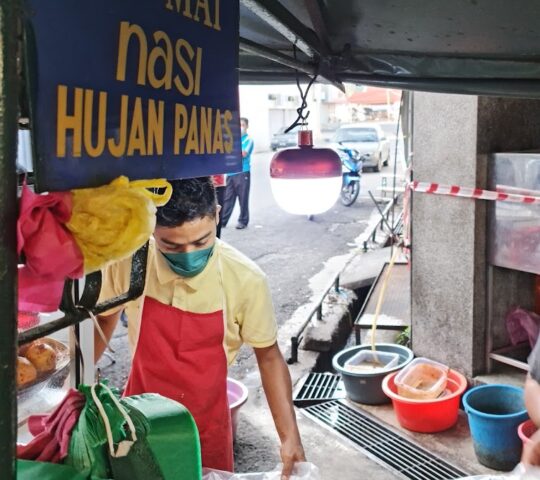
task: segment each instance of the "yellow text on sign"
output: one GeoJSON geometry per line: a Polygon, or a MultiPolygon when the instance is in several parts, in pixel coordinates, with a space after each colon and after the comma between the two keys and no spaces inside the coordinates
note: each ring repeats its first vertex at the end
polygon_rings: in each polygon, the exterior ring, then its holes
{"type": "Polygon", "coordinates": [[[207,27],[220,31],[221,30],[220,21],[220,0],[165,0],[165,8],[182,15],[186,18],[196,22],[200,22],[207,27]]]}
{"type": "Polygon", "coordinates": [[[130,48],[135,48],[138,53],[138,59],[136,79],[136,84],[144,86],[148,83],[152,88],[170,90],[174,86],[183,96],[200,95],[202,61],[203,53],[202,48],[198,47],[194,48],[187,40],[179,38],[173,43],[167,34],[160,30],[154,32],[150,38],[155,45],[149,50],[149,40],[143,29],[138,25],[127,22],[121,22],[120,26],[116,77],[117,81],[126,81],[126,76],[128,53],[130,48]]]}
{"type": "Polygon", "coordinates": [[[163,154],[165,133],[168,128],[174,143],[169,148],[176,155],[231,153],[233,149],[233,137],[230,124],[233,118],[232,111],[203,106],[195,106],[187,107],[179,102],[170,107],[170,117],[166,115],[166,106],[165,101],[122,95],[114,111],[119,112],[119,118],[113,125],[110,121],[118,116],[107,114],[112,110],[108,93],[103,91],[97,92],[91,89],[71,88],[61,84],[57,88],[57,126],[56,153],[58,158],[87,156],[96,158],[107,153],[113,157],[150,156],[159,156],[163,154]]]}

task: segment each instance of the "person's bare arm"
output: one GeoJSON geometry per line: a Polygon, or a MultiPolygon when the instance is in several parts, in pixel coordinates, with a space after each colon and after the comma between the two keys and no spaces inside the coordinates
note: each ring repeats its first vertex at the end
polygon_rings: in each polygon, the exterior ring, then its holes
{"type": "MultiPolygon", "coordinates": [[[[529,375],[527,378],[525,386],[525,401],[530,419],[534,422],[537,427],[540,427],[540,384],[529,375]]],[[[522,461],[523,463],[540,467],[540,430],[538,430],[531,438],[529,443],[525,447],[523,451],[522,461]]]]}
{"type": "MultiPolygon", "coordinates": [[[[115,328],[121,315],[121,310],[115,313],[110,315],[101,315],[97,317],[98,322],[108,343],[111,338],[115,328]]],[[[106,346],[96,328],[94,328],[94,356],[95,362],[97,362],[105,350],[106,346]]]]}
{"type": "Polygon", "coordinates": [[[540,467],[540,429],[535,434],[530,437],[530,441],[524,446],[521,462],[526,465],[531,465],[536,467],[540,467]]]}
{"type": "Polygon", "coordinates": [[[527,378],[525,386],[525,401],[528,412],[531,419],[536,425],[540,427],[540,384],[534,379],[529,375],[527,378]]]}
{"type": "Polygon", "coordinates": [[[305,456],[297,424],[292,398],[292,385],[289,371],[278,345],[277,343],[270,347],[264,348],[254,348],[261,375],[262,382],[265,393],[281,443],[281,457],[283,464],[282,478],[289,478],[295,463],[305,461],[305,456]]]}

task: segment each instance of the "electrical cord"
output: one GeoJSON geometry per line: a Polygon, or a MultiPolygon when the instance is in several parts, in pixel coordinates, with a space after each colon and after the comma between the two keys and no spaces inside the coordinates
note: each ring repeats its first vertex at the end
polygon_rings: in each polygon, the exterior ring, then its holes
{"type": "MultiPolygon", "coordinates": [[[[301,103],[300,107],[296,110],[298,115],[297,119],[286,129],[284,133],[287,133],[297,126],[302,126],[307,125],[307,119],[310,113],[308,110],[304,115],[304,110],[308,107],[307,100],[307,96],[311,87],[316,80],[318,76],[319,64],[317,63],[316,71],[315,75],[311,79],[304,93],[302,89],[300,83],[298,70],[295,70],[296,74],[296,84],[298,89],[300,93],[301,103]]],[[[296,46],[297,45],[293,44],[293,51],[294,59],[297,60],[297,51],[296,46]]]]}

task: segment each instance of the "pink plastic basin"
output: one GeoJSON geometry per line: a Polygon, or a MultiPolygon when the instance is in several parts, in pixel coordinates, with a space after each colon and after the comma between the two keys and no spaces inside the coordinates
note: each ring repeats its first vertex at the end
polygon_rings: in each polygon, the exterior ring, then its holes
{"type": "Polygon", "coordinates": [[[242,383],[238,381],[228,377],[227,382],[227,391],[229,406],[231,413],[232,424],[233,430],[233,436],[235,439],[237,430],[238,420],[238,413],[240,409],[246,402],[248,398],[248,390],[246,386],[242,383]]]}
{"type": "Polygon", "coordinates": [[[523,443],[524,447],[530,440],[530,438],[537,430],[537,428],[533,421],[529,419],[519,425],[518,430],[518,434],[523,443]]]}
{"type": "Polygon", "coordinates": [[[448,393],[444,396],[436,399],[424,400],[416,400],[403,397],[397,393],[397,388],[394,381],[397,373],[390,374],[384,378],[382,387],[385,394],[391,398],[396,416],[402,427],[412,431],[424,433],[432,433],[446,430],[450,428],[457,422],[460,398],[467,386],[467,381],[465,377],[459,373],[453,370],[449,370],[447,387],[448,393]]]}

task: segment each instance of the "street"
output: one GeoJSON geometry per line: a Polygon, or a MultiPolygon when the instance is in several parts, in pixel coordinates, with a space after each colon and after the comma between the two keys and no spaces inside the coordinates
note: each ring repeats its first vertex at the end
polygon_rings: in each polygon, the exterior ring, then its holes
{"type": "MultiPolygon", "coordinates": [[[[360,197],[351,207],[345,207],[338,201],[331,210],[310,220],[304,216],[295,216],[282,211],[274,201],[270,186],[269,165],[273,152],[256,153],[252,159],[250,207],[250,223],[248,229],[235,230],[239,209],[237,205],[228,225],[222,232],[222,239],[233,245],[257,263],[267,274],[272,294],[278,324],[282,325],[293,317],[294,313],[325,287],[329,277],[340,270],[349,252],[358,245],[354,242],[367,227],[375,209],[367,191],[379,196],[382,176],[391,174],[393,170],[393,153],[389,167],[385,167],[381,173],[366,172],[362,173],[360,197]]],[[[241,414],[238,435],[235,445],[235,463],[237,471],[267,471],[273,468],[279,461],[277,440],[273,431],[266,431],[271,425],[270,414],[265,404],[253,350],[245,346],[241,350],[234,365],[229,368],[229,375],[241,381],[249,388],[252,398],[241,414]],[[265,417],[265,422],[256,420],[265,417]]],[[[280,345],[285,353],[288,345],[280,345]]],[[[301,431],[307,431],[304,425],[301,431]]]]}
{"type": "MultiPolygon", "coordinates": [[[[345,207],[338,201],[331,210],[310,220],[305,216],[295,216],[282,211],[274,201],[270,187],[269,164],[273,154],[269,152],[255,154],[252,159],[250,206],[250,224],[246,230],[235,230],[239,209],[237,204],[228,226],[222,231],[222,239],[233,245],[257,263],[268,276],[278,322],[281,325],[289,319],[298,307],[307,302],[313,293],[310,287],[310,279],[322,270],[325,264],[330,258],[346,254],[354,247],[353,242],[365,229],[374,208],[373,203],[366,192],[371,189],[375,196],[381,181],[381,176],[391,168],[386,166],[382,174],[367,172],[363,173],[361,183],[361,196],[351,207],[345,207]]],[[[251,366],[251,362],[245,363],[251,355],[251,350],[246,348],[242,350],[237,363],[231,370],[232,376],[241,379],[251,366]]]]}
{"type": "MultiPolygon", "coordinates": [[[[361,191],[358,200],[350,207],[343,206],[338,200],[332,209],[310,220],[305,216],[295,216],[282,211],[274,201],[270,187],[269,166],[273,152],[263,152],[252,155],[252,164],[249,227],[243,230],[235,229],[239,210],[236,206],[227,228],[222,231],[222,239],[231,244],[256,262],[268,276],[278,324],[283,326],[301,306],[307,304],[313,295],[319,295],[329,276],[340,270],[349,252],[358,246],[355,241],[367,227],[371,216],[375,214],[375,207],[367,192],[371,190],[375,196],[380,195],[381,177],[393,173],[393,153],[389,167],[385,167],[381,173],[363,172],[361,182],[361,191]]],[[[265,404],[253,350],[244,346],[241,350],[235,363],[229,370],[230,376],[244,382],[250,391],[250,401],[241,414],[237,440],[235,444],[235,463],[238,471],[266,471],[273,468],[279,460],[275,431],[265,431],[270,414],[265,404]],[[255,417],[266,418],[262,425],[256,426],[255,417]]],[[[122,387],[127,380],[130,364],[130,356],[127,344],[127,330],[120,322],[112,339],[111,345],[115,351],[112,357],[116,363],[111,363],[111,357],[103,356],[98,365],[104,378],[110,378],[112,385],[122,387]]],[[[284,352],[288,345],[281,345],[284,352]]]]}

